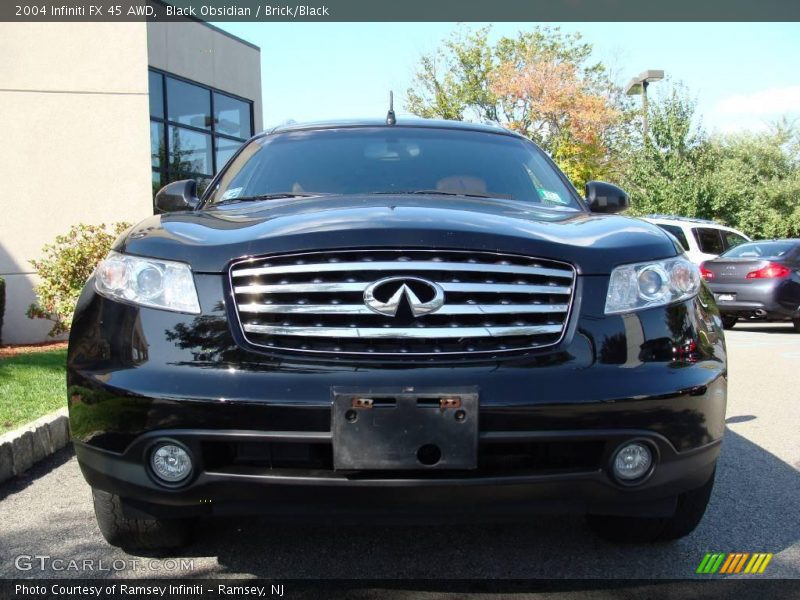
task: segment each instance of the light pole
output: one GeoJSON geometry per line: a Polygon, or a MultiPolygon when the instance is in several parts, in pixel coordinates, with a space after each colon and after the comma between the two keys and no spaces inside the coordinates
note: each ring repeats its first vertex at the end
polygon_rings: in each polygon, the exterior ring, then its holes
{"type": "Polygon", "coordinates": [[[664,78],[664,70],[647,70],[632,78],[628,84],[626,95],[642,95],[643,123],[643,138],[647,141],[648,127],[648,107],[647,90],[649,83],[659,81],[664,78]]]}

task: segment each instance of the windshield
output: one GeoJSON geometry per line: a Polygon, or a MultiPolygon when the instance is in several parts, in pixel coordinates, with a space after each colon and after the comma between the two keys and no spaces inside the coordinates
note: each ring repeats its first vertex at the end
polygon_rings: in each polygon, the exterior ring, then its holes
{"type": "Polygon", "coordinates": [[[445,195],[463,195],[520,200],[554,208],[581,210],[574,195],[539,149],[523,140],[511,136],[460,130],[411,127],[360,127],[353,128],[288,132],[257,139],[248,144],[229,166],[208,198],[210,204],[264,196],[382,193],[429,193],[445,195]]]}
{"type": "Polygon", "coordinates": [[[724,253],[722,256],[726,258],[779,258],[784,257],[799,243],[794,241],[764,241],[760,242],[749,242],[741,244],[724,253]]]}

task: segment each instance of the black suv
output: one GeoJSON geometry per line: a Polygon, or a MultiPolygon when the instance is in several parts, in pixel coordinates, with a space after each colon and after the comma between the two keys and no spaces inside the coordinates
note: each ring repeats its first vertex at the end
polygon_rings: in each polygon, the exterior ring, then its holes
{"type": "Polygon", "coordinates": [[[545,153],[525,138],[495,127],[452,122],[387,120],[284,126],[254,137],[239,150],[198,200],[194,181],[172,182],[156,195],[157,214],[123,234],[85,287],[75,314],[69,346],[68,387],[71,427],[80,466],[93,491],[99,528],[110,543],[126,547],[166,547],[186,543],[190,516],[255,513],[278,517],[515,518],[546,509],[586,514],[593,529],[613,540],[666,540],[686,535],[697,526],[709,501],[724,425],[726,398],[726,355],[719,314],[699,274],[672,237],[645,221],[613,215],[628,206],[627,195],[613,185],[590,181],[583,200],[545,153]]]}

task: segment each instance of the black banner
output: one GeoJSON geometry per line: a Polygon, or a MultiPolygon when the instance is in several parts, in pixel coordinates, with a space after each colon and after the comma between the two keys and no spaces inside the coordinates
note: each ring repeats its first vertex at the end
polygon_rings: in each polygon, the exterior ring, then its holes
{"type": "Polygon", "coordinates": [[[697,600],[717,598],[736,598],[740,600],[751,598],[777,600],[800,597],[800,580],[780,580],[746,577],[737,579],[712,578],[695,580],[455,580],[279,580],[245,579],[210,580],[186,579],[106,579],[0,580],[0,600],[48,599],[69,600],[155,600],[235,600],[261,598],[277,600],[294,600],[344,598],[371,599],[376,598],[460,598],[475,595],[484,597],[495,594],[514,594],[515,600],[538,597],[572,600],[603,600],[607,598],[671,598],[675,600],[697,600]]]}
{"type": "Polygon", "coordinates": [[[242,21],[265,22],[298,21],[339,22],[432,22],[521,21],[544,22],[560,21],[565,22],[594,21],[607,22],[670,21],[800,21],[800,2],[789,0],[679,0],[661,1],[635,0],[291,0],[172,0],[168,3],[155,0],[3,0],[0,4],[0,21],[63,22],[67,21],[86,22],[179,21],[188,18],[206,21],[242,21]]]}

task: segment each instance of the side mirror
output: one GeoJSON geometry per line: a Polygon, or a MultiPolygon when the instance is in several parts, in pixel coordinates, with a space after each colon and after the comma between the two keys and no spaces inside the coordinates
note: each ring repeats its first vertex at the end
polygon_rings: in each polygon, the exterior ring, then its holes
{"type": "Polygon", "coordinates": [[[194,180],[181,180],[170,183],[159,190],[155,197],[155,204],[156,212],[162,213],[167,212],[183,211],[194,210],[199,205],[200,201],[196,194],[197,188],[197,182],[194,180]]]}
{"type": "Polygon", "coordinates": [[[588,181],[585,188],[586,200],[589,206],[590,211],[594,213],[615,213],[623,211],[629,207],[629,197],[621,188],[609,183],[597,181],[588,181]]]}

